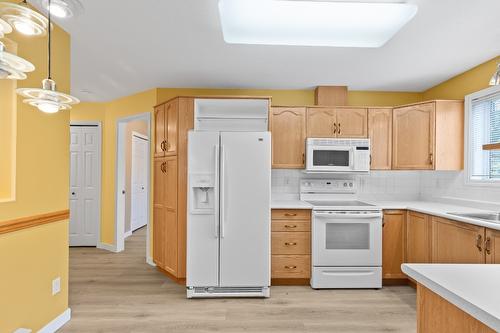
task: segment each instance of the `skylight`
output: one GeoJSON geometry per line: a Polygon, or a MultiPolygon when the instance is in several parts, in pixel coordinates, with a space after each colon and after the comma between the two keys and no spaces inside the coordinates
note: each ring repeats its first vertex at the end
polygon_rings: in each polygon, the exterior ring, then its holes
{"type": "Polygon", "coordinates": [[[293,45],[316,46],[357,47],[381,47],[415,16],[417,9],[417,5],[402,3],[350,2],[339,2],[319,0],[314,1],[302,0],[219,0],[219,10],[224,39],[228,43],[237,44],[293,45]]]}

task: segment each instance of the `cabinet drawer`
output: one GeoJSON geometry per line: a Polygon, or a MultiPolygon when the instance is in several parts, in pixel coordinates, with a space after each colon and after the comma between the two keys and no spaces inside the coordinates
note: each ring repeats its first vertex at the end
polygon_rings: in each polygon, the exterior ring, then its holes
{"type": "Polygon", "coordinates": [[[310,255],[272,255],[271,276],[273,278],[310,278],[311,263],[310,259],[310,255]]]}
{"type": "Polygon", "coordinates": [[[309,232],[311,227],[311,226],[309,221],[285,220],[273,220],[271,224],[272,226],[272,231],[275,232],[309,232]]]}
{"type": "Polygon", "coordinates": [[[272,232],[272,255],[279,254],[277,255],[290,254],[311,254],[311,249],[310,232],[272,232]]]}
{"type": "Polygon", "coordinates": [[[309,220],[310,222],[311,216],[311,211],[306,209],[307,210],[303,210],[277,209],[273,209],[271,212],[272,219],[275,220],[309,220]]]}

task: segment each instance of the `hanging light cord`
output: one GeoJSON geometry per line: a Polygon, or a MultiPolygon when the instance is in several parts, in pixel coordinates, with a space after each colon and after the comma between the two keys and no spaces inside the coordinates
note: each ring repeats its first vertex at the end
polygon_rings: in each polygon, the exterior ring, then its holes
{"type": "Polygon", "coordinates": [[[48,0],[48,79],[51,79],[51,0],[48,0]]]}

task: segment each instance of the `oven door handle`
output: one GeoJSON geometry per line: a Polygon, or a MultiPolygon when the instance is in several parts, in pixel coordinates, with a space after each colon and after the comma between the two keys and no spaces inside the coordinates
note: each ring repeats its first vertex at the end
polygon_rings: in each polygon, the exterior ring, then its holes
{"type": "Polygon", "coordinates": [[[362,219],[381,218],[382,214],[377,212],[375,213],[360,214],[338,213],[337,213],[336,213],[314,212],[314,216],[316,216],[331,219],[362,219]]]}

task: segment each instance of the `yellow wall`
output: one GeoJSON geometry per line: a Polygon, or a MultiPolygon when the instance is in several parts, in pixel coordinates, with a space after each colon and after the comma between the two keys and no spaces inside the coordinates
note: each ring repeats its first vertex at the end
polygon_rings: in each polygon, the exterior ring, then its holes
{"type": "Polygon", "coordinates": [[[15,91],[17,85],[15,80],[0,80],[0,202],[15,200],[15,152],[17,109],[15,91]]]}
{"type": "MultiPolygon", "coordinates": [[[[67,220],[34,228],[6,234],[0,236],[0,332],[10,332],[19,327],[26,327],[37,331],[68,308],[68,231],[67,220]],[[51,297],[52,279],[61,276],[62,293],[51,297]]],[[[16,201],[0,203],[0,222],[16,218],[63,210],[68,208],[69,157],[69,112],[66,111],[51,115],[44,114],[21,102],[23,98],[17,97],[17,133],[16,144],[17,166],[16,201]]],[[[42,79],[46,77],[47,58],[46,49],[46,37],[27,37],[12,33],[7,36],[18,44],[18,55],[32,62],[36,67],[36,71],[28,74],[28,79],[17,82],[18,87],[40,87],[42,79]]],[[[59,91],[69,92],[70,84],[70,36],[56,26],[53,36],[53,77],[57,82],[59,91]]]]}
{"type": "Polygon", "coordinates": [[[489,82],[496,69],[497,63],[500,59],[500,57],[497,57],[489,61],[479,65],[438,85],[431,88],[423,92],[423,100],[438,99],[462,99],[469,94],[486,88],[489,86],[489,82]]]}

